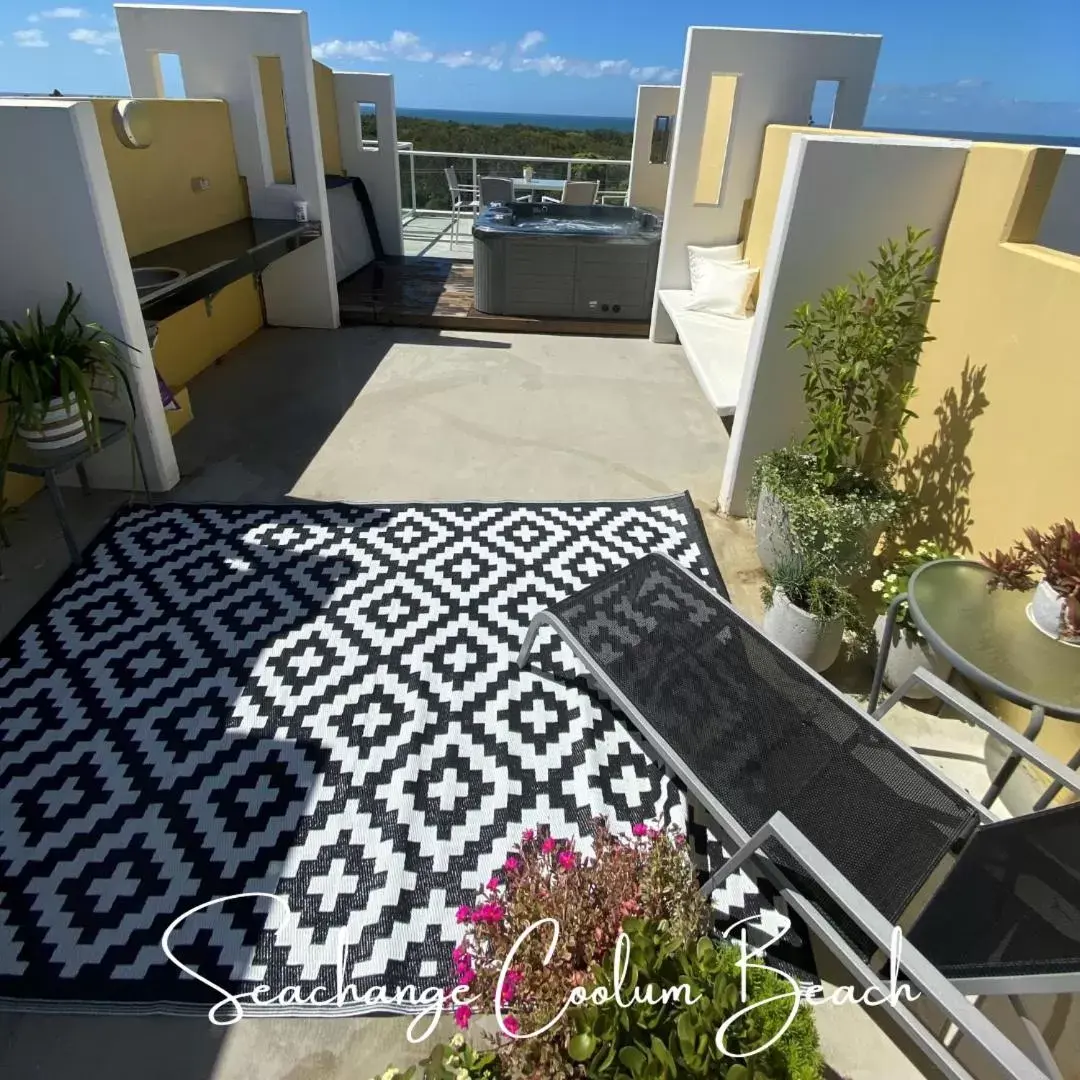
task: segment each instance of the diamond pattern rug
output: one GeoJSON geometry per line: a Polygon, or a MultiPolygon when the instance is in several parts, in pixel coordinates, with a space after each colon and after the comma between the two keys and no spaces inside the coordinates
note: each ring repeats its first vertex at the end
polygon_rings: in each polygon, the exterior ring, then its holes
{"type": "MultiPolygon", "coordinates": [[[[504,860],[524,828],[548,825],[556,836],[587,838],[595,815],[621,822],[662,820],[686,827],[705,866],[721,857],[719,845],[695,819],[681,787],[639,747],[625,720],[600,697],[567,647],[546,634],[528,672],[513,662],[532,614],[651,550],[665,551],[716,588],[724,588],[690,499],[685,495],[632,504],[164,506],[128,510],[114,519],[87,558],[0,646],[0,998],[17,1008],[202,1012],[222,994],[286,987],[448,986],[459,931],[454,914],[504,860]],[[184,972],[164,954],[162,936],[173,921],[202,904],[168,939],[174,956],[213,987],[184,972]],[[269,893],[286,902],[225,897],[269,893]]],[[[717,902],[729,919],[758,910],[761,896],[746,876],[730,881],[717,902]]],[[[365,1012],[363,1003],[325,1012],[365,1012]]]]}

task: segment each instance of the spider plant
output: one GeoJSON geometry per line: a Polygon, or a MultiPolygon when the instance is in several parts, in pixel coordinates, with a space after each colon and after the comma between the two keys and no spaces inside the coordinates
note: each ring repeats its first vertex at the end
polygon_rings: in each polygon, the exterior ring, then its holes
{"type": "Polygon", "coordinates": [[[54,320],[46,321],[39,306],[28,312],[24,324],[0,320],[0,404],[6,406],[0,445],[0,473],[4,467],[15,431],[40,429],[49,410],[57,400],[77,412],[89,440],[94,444],[101,438],[93,393],[103,391],[115,397],[119,383],[123,385],[133,411],[134,401],[127,371],[128,359],[122,351],[131,347],[94,322],[83,322],[75,312],[82,296],[67,282],[67,295],[54,320]]]}

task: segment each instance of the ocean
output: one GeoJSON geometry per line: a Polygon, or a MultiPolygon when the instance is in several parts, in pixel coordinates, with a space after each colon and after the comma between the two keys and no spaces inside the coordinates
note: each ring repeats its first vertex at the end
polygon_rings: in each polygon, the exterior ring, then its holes
{"type": "Polygon", "coordinates": [[[633,132],[634,117],[602,116],[582,116],[551,114],[530,114],[464,111],[399,107],[396,112],[402,116],[488,126],[498,126],[516,124],[575,131],[607,129],[628,132],[633,132]]]}
{"type": "MultiPolygon", "coordinates": [[[[519,124],[563,130],[582,131],[603,129],[632,132],[634,121],[632,117],[608,116],[583,116],[552,114],[533,114],[410,108],[398,108],[398,114],[402,116],[488,126],[519,124]]],[[[1023,143],[1071,147],[1080,147],[1080,136],[1074,136],[923,130],[880,127],[870,124],[873,129],[893,133],[968,139],[979,141],[1023,143]]]]}

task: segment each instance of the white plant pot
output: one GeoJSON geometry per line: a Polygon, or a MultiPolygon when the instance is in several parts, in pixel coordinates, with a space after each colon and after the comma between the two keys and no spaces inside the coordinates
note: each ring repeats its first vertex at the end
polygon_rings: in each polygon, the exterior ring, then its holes
{"type": "MultiPolygon", "coordinates": [[[[891,645],[884,669],[884,683],[891,690],[895,690],[919,667],[925,668],[938,677],[948,680],[952,665],[936,654],[920,635],[904,631],[898,626],[894,626],[891,645]]],[[[905,699],[926,700],[933,697],[932,691],[921,685],[917,685],[904,694],[905,699]]],[[[879,649],[884,646],[885,615],[879,615],[874,624],[879,649]]]]}
{"type": "MultiPolygon", "coordinates": [[[[761,485],[755,517],[755,533],[758,558],[765,570],[771,572],[780,561],[790,558],[795,550],[791,529],[790,516],[786,506],[766,485],[761,485]]],[[[849,562],[856,565],[869,557],[881,536],[884,526],[876,522],[868,522],[861,533],[854,537],[850,547],[837,553],[838,561],[842,564],[849,562]]],[[[805,541],[811,545],[816,542],[813,536],[805,541]]]]}
{"type": "Polygon", "coordinates": [[[765,570],[771,572],[780,561],[791,557],[794,549],[790,527],[790,519],[786,508],[780,499],[771,492],[766,486],[762,485],[759,494],[755,518],[755,533],[758,558],[765,570]]]}
{"type": "Polygon", "coordinates": [[[17,427],[17,433],[28,446],[41,450],[57,449],[75,445],[87,440],[87,432],[76,403],[66,404],[61,397],[50,399],[49,406],[39,427],[28,428],[21,425],[17,427]]]}
{"type": "Polygon", "coordinates": [[[793,604],[780,587],[774,590],[772,601],[765,613],[764,631],[770,639],[818,672],[824,671],[836,661],[842,647],[844,624],[842,618],[824,622],[793,604]]]}
{"type": "Polygon", "coordinates": [[[1031,621],[1043,632],[1049,636],[1065,642],[1075,643],[1080,639],[1063,634],[1065,606],[1066,602],[1064,597],[1060,596],[1044,577],[1035,589],[1028,611],[1031,621]]]}

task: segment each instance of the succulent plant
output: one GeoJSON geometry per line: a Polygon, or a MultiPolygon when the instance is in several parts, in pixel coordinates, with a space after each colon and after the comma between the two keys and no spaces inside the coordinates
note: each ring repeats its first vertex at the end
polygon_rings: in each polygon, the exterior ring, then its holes
{"type": "Polygon", "coordinates": [[[1041,532],[1031,527],[1025,530],[1025,538],[1006,552],[998,550],[992,555],[982,554],[982,560],[993,572],[989,588],[1030,589],[1036,584],[1033,574],[1040,571],[1050,587],[1065,600],[1062,630],[1070,637],[1080,636],[1080,533],[1072,520],[1066,519],[1041,532]]]}

